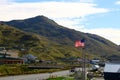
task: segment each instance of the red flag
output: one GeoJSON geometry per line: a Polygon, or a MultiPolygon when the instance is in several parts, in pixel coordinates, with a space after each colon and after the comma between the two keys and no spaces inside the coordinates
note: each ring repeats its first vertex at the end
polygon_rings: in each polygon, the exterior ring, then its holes
{"type": "Polygon", "coordinates": [[[81,41],[79,40],[75,42],[75,47],[77,48],[78,47],[82,47],[82,48],[85,46],[83,38],[81,41]]]}

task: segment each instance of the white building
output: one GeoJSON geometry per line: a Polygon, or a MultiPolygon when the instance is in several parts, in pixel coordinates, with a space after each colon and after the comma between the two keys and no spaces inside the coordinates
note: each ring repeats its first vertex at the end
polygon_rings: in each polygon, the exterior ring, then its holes
{"type": "Polygon", "coordinates": [[[104,79],[107,80],[120,80],[120,61],[118,62],[113,62],[105,63],[104,72],[104,79]]]}

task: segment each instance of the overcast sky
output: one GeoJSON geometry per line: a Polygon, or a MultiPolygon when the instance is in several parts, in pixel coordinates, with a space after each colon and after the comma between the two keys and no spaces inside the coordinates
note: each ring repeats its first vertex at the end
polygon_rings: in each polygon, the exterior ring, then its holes
{"type": "Polygon", "coordinates": [[[55,21],[59,24],[69,28],[78,30],[84,32],[95,34],[99,35],[105,38],[110,40],[115,43],[119,45],[120,43],[120,5],[120,0],[0,0],[0,21],[7,21],[17,19],[23,19],[33,17],[40,15],[43,15],[55,21]]]}

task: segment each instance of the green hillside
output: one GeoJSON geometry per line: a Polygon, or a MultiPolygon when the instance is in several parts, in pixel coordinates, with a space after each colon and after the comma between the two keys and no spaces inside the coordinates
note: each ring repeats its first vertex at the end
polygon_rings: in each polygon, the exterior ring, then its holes
{"type": "Polygon", "coordinates": [[[0,24],[0,46],[11,48],[14,47],[22,47],[23,45],[26,46],[27,45],[29,47],[33,46],[37,46],[39,42],[39,38],[38,40],[37,37],[24,32],[15,28],[4,24],[0,24]]]}
{"type": "Polygon", "coordinates": [[[73,46],[62,45],[60,44],[54,43],[51,41],[42,36],[37,35],[35,34],[31,34],[20,30],[13,27],[9,26],[5,24],[0,24],[0,47],[6,47],[8,49],[14,49],[18,50],[20,55],[23,55],[29,53],[35,55],[37,57],[39,58],[37,59],[46,60],[50,60],[57,61],[55,60],[65,59],[74,58],[81,57],[81,54],[79,50],[74,48],[73,46]],[[22,48],[26,49],[25,51],[21,51],[20,49],[24,49],[22,48]]]}
{"type": "Polygon", "coordinates": [[[85,52],[92,56],[93,55],[101,56],[105,58],[109,56],[115,55],[120,56],[119,46],[104,38],[94,34],[85,33],[71,29],[69,29],[58,24],[54,21],[46,17],[42,16],[37,16],[32,18],[21,20],[15,20],[7,22],[4,22],[4,23],[24,31],[32,34],[36,34],[43,37],[46,41],[43,40],[43,44],[44,42],[45,44],[35,47],[36,48],[30,51],[37,53],[35,54],[42,57],[40,58],[47,57],[53,59],[53,57],[56,58],[60,56],[64,58],[66,54],[70,56],[68,57],[78,56],[79,51],[78,50],[74,48],[74,42],[83,38],[86,40],[85,45],[85,52]],[[45,53],[49,54],[50,55],[45,55],[45,53]]]}

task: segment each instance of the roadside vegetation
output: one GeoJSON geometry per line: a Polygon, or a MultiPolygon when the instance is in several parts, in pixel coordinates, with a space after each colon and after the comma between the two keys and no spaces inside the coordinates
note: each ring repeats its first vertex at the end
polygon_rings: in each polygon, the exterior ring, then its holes
{"type": "Polygon", "coordinates": [[[58,71],[60,71],[60,69],[30,69],[29,70],[28,65],[22,65],[16,64],[18,65],[0,65],[0,76],[4,76],[17,75],[30,74],[35,74],[42,73],[46,73],[49,72],[47,73],[58,71]]]}

